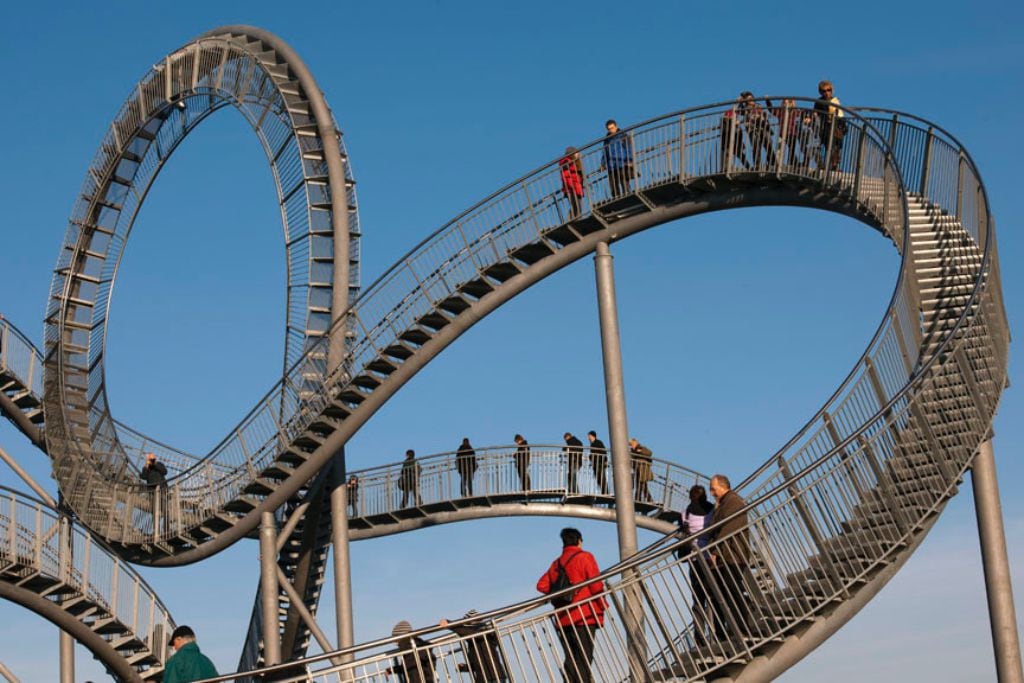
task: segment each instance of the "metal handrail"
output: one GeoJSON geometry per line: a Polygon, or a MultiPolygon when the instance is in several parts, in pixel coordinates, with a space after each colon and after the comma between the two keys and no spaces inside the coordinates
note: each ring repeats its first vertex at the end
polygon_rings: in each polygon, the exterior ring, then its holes
{"type": "MultiPolygon", "coordinates": [[[[387,277],[370,286],[348,312],[347,320],[363,334],[351,345],[351,358],[376,357],[377,336],[390,340],[427,307],[426,301],[413,310],[415,300],[406,295],[399,298],[397,303],[377,307],[385,312],[377,322],[365,322],[360,317],[363,309],[372,307],[378,293],[394,283],[403,284],[393,273],[412,273],[416,282],[406,289],[434,301],[453,289],[448,280],[463,281],[477,277],[487,264],[501,259],[504,252],[536,238],[536,230],[510,237],[521,226],[506,227],[501,220],[492,220],[488,212],[510,213],[500,205],[508,199],[500,193],[492,196],[490,203],[478,204],[422,245],[418,252],[441,265],[420,267],[422,278],[412,270],[413,259],[408,258],[387,277]],[[503,226],[469,240],[468,222],[486,213],[484,221],[503,226]],[[434,257],[435,246],[457,233],[459,239],[452,250],[440,250],[441,257],[434,257]]],[[[225,461],[235,471],[233,487],[239,489],[245,482],[244,470],[257,471],[274,459],[276,445],[302,430],[327,404],[326,392],[334,379],[325,376],[323,341],[310,349],[305,359],[294,366],[291,374],[283,379],[229,436],[206,459],[225,461]],[[250,430],[264,435],[247,452],[241,459],[237,441],[250,430]],[[285,411],[276,410],[279,404],[287,404],[285,411]]],[[[626,130],[637,142],[637,164],[648,170],[647,183],[655,186],[666,176],[687,175],[686,168],[673,168],[672,148],[681,140],[697,139],[698,149],[689,150],[691,159],[697,153],[716,152],[708,142],[719,128],[722,104],[687,110],[626,130]],[[673,127],[687,111],[692,115],[675,135],[673,127]],[[695,129],[701,136],[691,136],[695,129]]],[[[560,189],[554,179],[558,169],[557,161],[531,173],[505,189],[517,197],[526,193],[528,180],[536,197],[547,198],[546,206],[557,206],[560,189]]],[[[884,143],[866,124],[857,134],[873,140],[871,148],[884,169],[884,143]]],[[[600,173],[588,180],[591,205],[611,199],[599,184],[600,173]]],[[[816,173],[809,160],[805,165],[791,164],[784,169],[788,174],[830,177],[830,173],[816,173]]],[[[210,491],[212,482],[201,480],[198,491],[194,486],[181,488],[182,496],[200,504],[200,491],[210,491]]],[[[595,167],[601,151],[599,141],[582,148],[586,166],[595,167]]],[[[845,179],[835,175],[831,180],[844,187],[845,179]]],[[[864,202],[872,201],[872,193],[862,192],[864,202]]],[[[527,200],[526,206],[538,205],[536,200],[527,200]]],[[[538,221],[536,213],[524,221],[538,221]]],[[[348,362],[345,370],[361,364],[348,362]]],[[[877,179],[885,186],[886,181],[884,174],[877,179]]],[[[218,486],[218,494],[223,494],[225,486],[218,486]]],[[[523,217],[522,209],[512,212],[523,217]]],[[[342,383],[352,372],[345,372],[342,383]]],[[[189,480],[191,471],[183,474],[189,480]]]]}
{"type": "MultiPolygon", "coordinates": [[[[980,202],[973,236],[958,223],[969,217],[951,211],[956,222],[944,228],[957,239],[970,238],[977,249],[965,248],[960,261],[976,275],[967,303],[948,330],[936,329],[936,344],[923,349],[929,331],[916,311],[922,285],[911,277],[895,298],[869,362],[848,380],[849,390],[834,398],[836,409],[819,413],[823,420],[818,430],[792,458],[773,457],[769,462],[779,471],[757,487],[740,515],[747,521],[742,532],[714,540],[713,550],[739,546],[743,537],[766,549],[774,589],[751,591],[749,600],[762,613],[772,614],[773,626],[749,642],[716,641],[699,661],[693,625],[709,615],[689,605],[694,585],[685,567],[701,563],[702,552],[673,557],[692,538],[669,542],[663,539],[631,559],[602,573],[605,579],[620,577],[623,580],[606,594],[623,600],[653,593],[661,600],[642,599],[640,608],[647,624],[682,624],[682,641],[666,633],[647,632],[642,637],[658,647],[645,649],[644,665],[672,661],[680,678],[700,678],[727,663],[748,658],[755,648],[782,635],[809,616],[826,614],[833,599],[848,600],[885,562],[899,561],[927,530],[935,513],[953,493],[957,478],[969,464],[977,444],[986,437],[1006,375],[1005,315],[988,285],[996,255],[981,177],[972,163],[958,173],[959,185],[976,187],[980,202]],[[851,531],[845,525],[873,513],[891,516],[893,522],[851,531]],[[953,416],[943,402],[951,387],[960,395],[953,416]],[[955,430],[949,437],[935,437],[931,423],[955,430]],[[680,587],[682,595],[665,596],[666,585],[680,587]],[[982,386],[993,394],[990,399],[977,389],[982,386]],[[964,259],[976,253],[978,265],[964,259]],[[790,471],[789,464],[800,464],[799,471],[790,471]]],[[[548,612],[525,618],[509,616],[513,610],[541,609],[544,597],[500,609],[482,616],[494,624],[489,631],[516,653],[528,641],[533,644],[529,657],[557,673],[559,656],[548,612]]],[[[302,680],[325,680],[331,672],[344,671],[351,680],[366,680],[380,669],[382,646],[394,645],[394,637],[299,662],[310,665],[336,654],[358,655],[357,661],[307,674],[302,680]]],[[[632,636],[621,623],[608,623],[598,638],[598,665],[614,681],[630,677],[622,660],[631,658],[623,646],[632,636]]],[[[922,171],[920,163],[949,177],[950,167],[935,159],[920,161],[917,169],[902,155],[900,161],[909,171],[922,171]]],[[[927,204],[919,204],[925,211],[937,197],[922,183],[927,204]]],[[[425,636],[438,629],[435,626],[415,632],[425,636]]]]}
{"type": "MultiPolygon", "coordinates": [[[[569,462],[563,445],[531,444],[528,457],[523,459],[526,467],[522,474],[518,471],[519,446],[513,445],[480,447],[475,449],[473,473],[470,478],[474,486],[472,495],[464,495],[458,450],[414,458],[420,474],[418,481],[412,486],[401,461],[347,472],[358,480],[356,495],[348,497],[353,521],[406,509],[420,508],[438,503],[477,498],[492,499],[511,495],[528,499],[550,498],[568,500],[575,496],[613,499],[609,453],[603,454],[606,489],[602,492],[589,448],[578,456],[580,465],[575,492],[568,487],[569,462]]],[[[650,478],[642,489],[632,482],[638,499],[659,510],[675,512],[684,509],[687,503],[689,487],[696,484],[708,485],[709,476],[671,461],[652,458],[649,462],[650,478]],[[639,491],[648,489],[650,500],[639,497],[639,491]]]]}
{"type": "Polygon", "coordinates": [[[33,345],[26,336],[10,321],[4,318],[0,318],[0,371],[5,371],[13,375],[33,394],[41,400],[43,375],[42,374],[41,358],[33,345]]]}
{"type": "MultiPolygon", "coordinates": [[[[151,586],[127,563],[99,538],[41,500],[4,486],[0,486],[0,557],[5,558],[7,568],[17,564],[27,564],[34,572],[51,577],[74,589],[109,613],[134,634],[162,663],[167,657],[167,639],[176,626],[169,611],[151,586]]],[[[18,581],[25,576],[19,574],[0,579],[18,581]]]]}

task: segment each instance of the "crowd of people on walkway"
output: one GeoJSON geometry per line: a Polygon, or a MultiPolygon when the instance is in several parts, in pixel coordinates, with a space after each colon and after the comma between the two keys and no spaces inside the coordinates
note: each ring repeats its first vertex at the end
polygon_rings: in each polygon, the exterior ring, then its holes
{"type": "MultiPolygon", "coordinates": [[[[799,107],[795,99],[787,97],[777,104],[766,98],[759,101],[751,91],[741,91],[734,106],[724,112],[714,126],[720,139],[718,167],[722,173],[744,170],[774,170],[779,162],[784,169],[838,170],[847,131],[847,122],[831,81],[823,80],[818,83],[818,96],[811,107],[799,107]]],[[[607,119],[596,174],[604,173],[608,184],[608,199],[616,199],[631,193],[641,174],[635,153],[633,132],[621,130],[615,119],[607,119]]],[[[575,146],[568,146],[558,162],[561,191],[567,203],[569,221],[580,218],[592,186],[581,152],[575,146]]]]}
{"type": "MultiPolygon", "coordinates": [[[[746,502],[734,491],[728,477],[718,473],[710,479],[709,490],[716,503],[712,504],[703,486],[692,486],[688,505],[680,513],[680,538],[688,539],[676,550],[678,557],[688,559],[688,576],[692,594],[693,644],[696,648],[713,640],[741,640],[757,634],[751,606],[750,548],[746,502]]],[[[561,673],[565,683],[594,683],[595,650],[611,606],[625,627],[626,615],[622,611],[623,595],[611,600],[595,555],[583,548],[583,534],[576,528],[566,527],[560,531],[561,551],[536,582],[536,591],[548,597],[553,610],[552,633],[562,652],[561,673]]],[[[443,618],[438,625],[455,633],[462,660],[457,669],[469,673],[473,683],[501,683],[509,681],[510,659],[491,620],[484,619],[473,609],[455,624],[443,618]]],[[[385,672],[403,683],[434,683],[437,679],[438,649],[449,640],[430,642],[414,632],[410,622],[400,620],[392,630],[398,652],[385,672]]],[[[623,647],[622,634],[616,634],[608,646],[617,650],[623,647]]],[[[542,643],[543,626],[532,626],[537,635],[528,637],[542,643]]],[[[453,649],[445,647],[443,656],[451,656],[453,649]]]]}
{"type": "MultiPolygon", "coordinates": [[[[518,432],[513,438],[514,450],[510,462],[509,476],[504,476],[506,455],[500,452],[497,458],[487,453],[480,457],[468,438],[463,438],[452,456],[440,462],[430,458],[429,473],[443,498],[427,498],[428,503],[457,498],[472,498],[475,494],[478,474],[484,469],[485,475],[500,482],[489,487],[483,495],[510,494],[552,493],[556,484],[548,475],[537,490],[533,486],[539,474],[535,469],[546,465],[536,463],[529,441],[518,432]],[[446,472],[458,476],[458,492],[438,483],[447,481],[446,472]]],[[[611,452],[595,430],[591,430],[586,433],[586,445],[571,432],[565,432],[558,462],[565,474],[563,490],[566,497],[612,497],[611,452]],[[588,469],[593,482],[581,487],[581,474],[588,469]]],[[[419,507],[424,504],[423,466],[414,449],[408,449],[397,470],[389,470],[383,485],[395,491],[392,504],[398,508],[419,507]]],[[[650,490],[650,483],[655,479],[653,451],[634,437],[628,440],[630,470],[635,502],[653,505],[655,501],[650,490]]],[[[361,516],[368,513],[360,504],[362,490],[370,473],[362,472],[363,479],[357,474],[351,474],[346,482],[350,517],[361,516]]],[[[552,462],[548,453],[544,463],[552,462]]]]}

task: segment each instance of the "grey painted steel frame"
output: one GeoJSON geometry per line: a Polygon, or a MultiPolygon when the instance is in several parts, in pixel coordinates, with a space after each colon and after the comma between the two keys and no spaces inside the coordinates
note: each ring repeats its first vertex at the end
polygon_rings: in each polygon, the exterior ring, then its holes
{"type": "MultiPolygon", "coordinates": [[[[340,134],[333,123],[333,118],[320,90],[307,67],[290,47],[274,35],[260,29],[242,26],[229,26],[213,30],[201,36],[174,54],[178,54],[194,48],[197,54],[200,41],[211,42],[226,34],[259,40],[269,46],[274,52],[285,60],[285,65],[301,85],[315,119],[322,152],[326,166],[333,207],[330,212],[334,237],[334,275],[344,278],[340,287],[335,287],[338,293],[332,296],[333,320],[337,319],[339,309],[344,312],[350,294],[349,289],[352,284],[349,248],[350,244],[349,203],[355,208],[354,182],[352,180],[353,189],[350,198],[347,186],[349,182],[350,173],[347,164],[347,157],[342,159],[340,134]],[[337,239],[338,234],[344,235],[345,239],[337,239]]],[[[161,168],[172,155],[174,148],[165,150],[156,149],[160,160],[157,167],[150,177],[146,186],[141,194],[136,191],[138,202],[125,221],[123,215],[116,220],[115,226],[125,222],[124,238],[116,255],[107,256],[104,261],[114,258],[115,262],[120,260],[125,245],[137,212],[144,200],[144,196],[155,180],[161,168]]],[[[174,142],[174,147],[182,141],[187,134],[207,116],[217,109],[228,104],[235,104],[234,100],[227,98],[215,101],[212,93],[197,95],[188,90],[183,97],[210,97],[209,109],[201,112],[191,124],[182,123],[184,132],[174,142]]],[[[137,131],[141,132],[146,125],[155,118],[162,116],[162,112],[172,107],[174,101],[181,101],[182,94],[176,94],[165,105],[163,109],[154,109],[145,120],[139,124],[137,131]]],[[[62,302],[66,300],[75,279],[70,274],[65,277],[61,275],[62,269],[58,268],[55,284],[59,281],[63,282],[63,295],[62,302]]],[[[303,151],[298,130],[293,124],[288,145],[294,145],[298,150],[298,156],[301,162],[303,151]]],[[[52,415],[63,411],[63,388],[59,398],[49,400],[47,414],[52,415]]],[[[96,184],[90,206],[95,206],[101,189],[105,196],[113,174],[102,183],[96,184]]],[[[310,245],[310,259],[313,253],[313,227],[311,221],[304,234],[310,245]]],[[[287,227],[289,222],[284,213],[284,189],[278,184],[279,199],[282,203],[282,219],[287,227]]],[[[128,141],[122,141],[117,158],[123,162],[129,146],[128,141]]],[[[229,48],[244,52],[241,47],[226,40],[223,48],[226,61],[229,48]]],[[[61,313],[60,320],[61,331],[56,335],[56,339],[64,340],[65,315],[61,313]]],[[[98,390],[104,410],[108,411],[105,395],[105,389],[102,385],[98,390]]],[[[110,300],[109,295],[100,320],[104,327],[110,300]]],[[[163,75],[169,92],[173,75],[168,72],[163,75]]],[[[89,208],[85,215],[100,215],[96,209],[89,208]]],[[[281,91],[277,91],[283,103],[287,101],[287,95],[281,91]]],[[[58,362],[63,366],[64,353],[57,353],[58,362]]],[[[98,311],[95,303],[90,306],[93,311],[94,321],[98,311]]],[[[286,346],[284,363],[287,368],[289,352],[286,346]]],[[[304,184],[309,182],[308,174],[303,170],[304,184]]],[[[119,164],[113,164],[111,174],[116,173],[119,164]]],[[[255,63],[259,61],[259,56],[254,53],[251,57],[255,63]]],[[[274,83],[273,76],[268,73],[267,82],[274,83]]],[[[117,272],[116,264],[112,272],[111,283],[117,272]]],[[[309,216],[310,209],[307,199],[307,220],[311,220],[309,216]]],[[[64,420],[60,420],[57,428],[63,428],[64,420]]],[[[258,127],[259,121],[250,121],[254,127],[258,127]]],[[[311,292],[313,288],[311,283],[307,283],[307,289],[311,292]]],[[[102,346],[98,352],[98,358],[103,356],[102,346]]],[[[146,158],[152,148],[147,144],[146,158]]],[[[73,228],[70,234],[77,234],[79,229],[73,228]]],[[[267,154],[270,158],[272,150],[267,146],[267,154]]],[[[128,99],[128,103],[142,100],[139,94],[139,100],[128,99]]],[[[161,123],[156,130],[161,130],[166,123],[161,123]]],[[[293,268],[289,257],[288,262],[289,271],[293,268]]],[[[344,335],[339,335],[340,342],[344,343],[344,335]]],[[[92,349],[92,333],[88,348],[92,349]]],[[[77,245],[70,250],[76,254],[77,245]]],[[[198,60],[193,68],[198,71],[198,60]]],[[[275,163],[276,159],[271,158],[271,164],[275,163]]],[[[308,316],[308,301],[305,309],[308,316]]],[[[103,345],[105,345],[105,335],[103,335],[103,345]]],[[[289,293],[292,283],[290,278],[289,293]]],[[[63,378],[63,370],[59,376],[63,378]]],[[[81,259],[76,255],[75,260],[81,259]]],[[[141,83],[138,90],[142,90],[141,83]]],[[[276,173],[275,180],[279,180],[276,173]]],[[[98,371],[102,373],[102,366],[98,371]]],[[[126,103],[125,108],[130,109],[126,103]]],[[[289,313],[289,326],[291,322],[289,313]]],[[[124,205],[118,211],[124,209],[124,205]]]]}
{"type": "MultiPolygon", "coordinates": [[[[668,207],[658,207],[647,213],[623,219],[562,249],[506,281],[501,287],[472,303],[469,309],[439,331],[381,384],[342,425],[291,474],[294,481],[303,482],[313,477],[377,410],[422,368],[472,326],[505,303],[546,277],[595,251],[598,243],[617,241],[647,229],[689,216],[742,207],[767,206],[799,206],[829,210],[846,215],[880,229],[880,223],[853,200],[808,192],[799,193],[783,188],[751,188],[737,184],[731,190],[699,201],[687,202],[668,207]]],[[[233,526],[211,541],[181,554],[157,559],[148,564],[155,566],[173,566],[195,562],[215,554],[242,538],[258,525],[261,511],[276,509],[292,495],[292,486],[283,486],[270,494],[233,526]]]]}

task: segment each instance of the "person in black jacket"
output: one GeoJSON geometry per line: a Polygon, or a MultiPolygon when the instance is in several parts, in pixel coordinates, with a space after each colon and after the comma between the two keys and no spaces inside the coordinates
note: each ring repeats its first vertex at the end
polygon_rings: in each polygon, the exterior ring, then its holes
{"type": "Polygon", "coordinates": [[[504,683],[509,680],[506,663],[498,636],[486,623],[474,619],[478,613],[471,609],[463,618],[473,620],[459,625],[449,626],[449,620],[442,619],[439,625],[452,631],[458,635],[466,638],[461,645],[466,661],[465,665],[460,665],[460,670],[468,670],[474,683],[504,683]]]}
{"type": "Polygon", "coordinates": [[[578,472],[582,466],[583,452],[583,446],[581,441],[569,432],[566,432],[563,437],[566,444],[563,448],[563,452],[566,456],[567,478],[567,495],[575,495],[578,491],[577,478],[578,472]]]}
{"type": "Polygon", "coordinates": [[[590,445],[590,460],[596,481],[602,495],[608,495],[609,491],[607,481],[607,468],[608,462],[607,449],[603,441],[597,438],[596,431],[592,430],[587,434],[590,445]]]}
{"type": "Polygon", "coordinates": [[[473,479],[478,466],[475,451],[471,445],[467,436],[462,441],[457,451],[456,463],[460,478],[461,497],[471,497],[473,494],[473,479]]]}
{"type": "Polygon", "coordinates": [[[530,448],[528,443],[524,437],[520,434],[514,435],[514,442],[518,446],[515,455],[515,463],[521,486],[521,491],[526,492],[530,490],[531,484],[529,468],[530,464],[530,448]]]}
{"type": "Polygon", "coordinates": [[[155,453],[150,452],[146,454],[146,461],[140,475],[143,480],[152,490],[166,485],[166,479],[167,471],[166,466],[157,460],[155,453]]]}
{"type": "Polygon", "coordinates": [[[407,507],[410,501],[414,499],[417,506],[423,505],[419,492],[420,466],[415,460],[415,451],[409,448],[406,453],[402,466],[398,483],[398,488],[403,491],[401,507],[407,507]]]}

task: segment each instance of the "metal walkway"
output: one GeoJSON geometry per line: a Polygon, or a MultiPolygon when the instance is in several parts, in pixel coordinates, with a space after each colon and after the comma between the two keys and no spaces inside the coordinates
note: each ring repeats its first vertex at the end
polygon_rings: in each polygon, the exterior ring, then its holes
{"type": "Polygon", "coordinates": [[[117,677],[126,680],[160,680],[164,662],[169,655],[167,641],[175,626],[166,608],[145,581],[127,564],[85,530],[44,503],[0,486],[0,596],[34,611],[69,633],[86,647],[117,677]]]}
{"type": "MultiPolygon", "coordinates": [[[[219,29],[174,52],[147,74],[120,110],[89,171],[55,273],[46,320],[42,439],[66,502],[85,526],[131,561],[164,566],[194,562],[227,547],[256,529],[262,513],[307,501],[310,483],[367,420],[416,373],[470,327],[532,285],[606,244],[677,219],[728,208],[776,205],[815,207],[852,216],[890,238],[903,258],[891,304],[867,349],[832,397],[784,447],[736,488],[748,503],[742,531],[716,541],[719,549],[756,547],[768,569],[740,586],[687,572],[703,555],[678,558],[668,539],[607,573],[610,622],[598,634],[596,671],[600,680],[765,680],[787,668],[853,616],[891,577],[919,544],[985,442],[1005,383],[1009,335],[1001,296],[994,228],[980,176],[965,148],[941,128],[903,113],[845,108],[843,145],[827,130],[791,138],[790,111],[752,121],[728,103],[698,107],[644,122],[626,132],[636,160],[632,176],[610,184],[599,140],[581,148],[586,194],[577,212],[564,197],[557,161],[518,179],[437,230],[358,296],[331,333],[329,297],[359,281],[329,258],[328,234],[350,236],[350,268],[358,267],[358,234],[353,182],[334,121],[297,55],[270,34],[235,26],[219,29]],[[289,253],[289,332],[283,378],[213,450],[198,458],[162,445],[116,422],[106,404],[103,362],[108,295],[135,215],[156,173],[185,135],[214,110],[227,104],[239,108],[259,135],[275,173],[289,253]],[[136,479],[143,452],[153,449],[172,470],[171,483],[155,499],[136,479]],[[695,587],[728,607],[713,613],[694,596],[695,587]],[[349,199],[336,209],[330,196],[349,199]]],[[[561,652],[544,601],[534,600],[487,615],[515,680],[557,679],[561,652]]],[[[393,509],[385,473],[380,490],[369,476],[360,532],[395,530],[460,512],[421,504],[393,509]]],[[[5,410],[30,437],[39,420],[35,377],[15,362],[6,369],[5,410]]],[[[354,648],[345,669],[352,680],[371,680],[388,666],[394,643],[385,640],[354,648]]],[[[437,642],[438,668],[456,678],[457,645],[437,642]]],[[[430,505],[460,507],[443,487],[430,505]]],[[[475,494],[466,507],[486,508],[496,501],[475,494]]]]}

